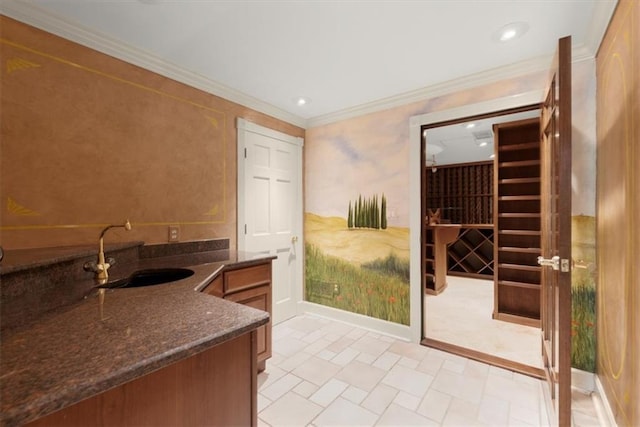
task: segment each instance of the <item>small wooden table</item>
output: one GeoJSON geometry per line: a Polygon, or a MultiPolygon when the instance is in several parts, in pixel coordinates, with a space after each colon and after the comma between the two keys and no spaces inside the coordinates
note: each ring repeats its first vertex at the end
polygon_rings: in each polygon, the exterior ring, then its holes
{"type": "Polygon", "coordinates": [[[436,295],[444,291],[447,285],[446,278],[448,269],[447,262],[447,244],[454,242],[458,237],[461,226],[460,224],[436,224],[434,225],[426,225],[427,230],[432,230],[434,249],[434,289],[426,288],[427,293],[436,295]]]}

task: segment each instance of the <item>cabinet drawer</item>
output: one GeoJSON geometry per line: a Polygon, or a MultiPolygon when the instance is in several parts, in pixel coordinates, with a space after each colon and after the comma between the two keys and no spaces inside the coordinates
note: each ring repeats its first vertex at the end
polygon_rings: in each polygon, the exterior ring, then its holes
{"type": "MultiPolygon", "coordinates": [[[[255,288],[235,293],[225,296],[225,299],[231,301],[271,313],[272,304],[271,299],[271,289],[269,285],[265,285],[255,288]]],[[[267,324],[259,327],[257,331],[257,357],[259,362],[271,357],[271,318],[267,324]]]]}
{"type": "Polygon", "coordinates": [[[265,264],[228,271],[224,272],[224,290],[225,294],[255,287],[263,285],[271,281],[271,263],[265,264]]]}

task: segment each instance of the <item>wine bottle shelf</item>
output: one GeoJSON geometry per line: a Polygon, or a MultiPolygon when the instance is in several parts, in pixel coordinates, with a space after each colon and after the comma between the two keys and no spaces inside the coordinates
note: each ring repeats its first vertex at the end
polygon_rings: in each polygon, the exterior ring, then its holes
{"type": "Polygon", "coordinates": [[[494,253],[496,264],[494,279],[497,303],[494,309],[494,318],[502,318],[527,324],[533,319],[540,319],[540,284],[541,270],[536,261],[536,255],[540,254],[541,223],[540,206],[541,197],[540,188],[541,183],[540,166],[539,119],[529,119],[521,121],[494,125],[494,133],[496,137],[495,187],[496,191],[494,205],[496,231],[494,253]]]}
{"type": "Polygon", "coordinates": [[[493,242],[494,232],[493,226],[481,225],[477,226],[469,225],[462,228],[457,240],[448,246],[448,274],[492,279],[494,273],[494,246],[493,242]]]}

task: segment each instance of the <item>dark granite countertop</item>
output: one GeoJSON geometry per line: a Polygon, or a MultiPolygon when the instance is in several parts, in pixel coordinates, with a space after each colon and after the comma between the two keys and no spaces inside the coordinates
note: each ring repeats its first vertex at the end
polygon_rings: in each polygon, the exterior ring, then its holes
{"type": "Polygon", "coordinates": [[[220,261],[220,251],[142,259],[120,271],[121,275],[142,268],[171,267],[190,267],[195,275],[179,281],[147,287],[105,290],[102,307],[97,289],[92,291],[81,301],[48,314],[27,328],[3,333],[0,351],[0,425],[9,426],[20,425],[117,386],[252,330],[268,322],[268,313],[198,292],[224,269],[255,264],[274,257],[226,250],[223,256],[228,259],[220,261]]]}

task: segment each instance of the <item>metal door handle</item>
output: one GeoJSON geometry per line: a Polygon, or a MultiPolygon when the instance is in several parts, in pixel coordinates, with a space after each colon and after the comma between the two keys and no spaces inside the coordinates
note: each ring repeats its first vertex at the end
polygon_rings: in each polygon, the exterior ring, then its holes
{"type": "Polygon", "coordinates": [[[560,270],[560,257],[556,255],[550,259],[546,259],[540,255],[537,259],[537,263],[542,266],[548,266],[552,267],[553,270],[560,270]]]}
{"type": "Polygon", "coordinates": [[[292,236],[291,241],[291,242],[295,244],[296,242],[297,244],[298,238],[297,236],[296,236],[292,236]]]}

